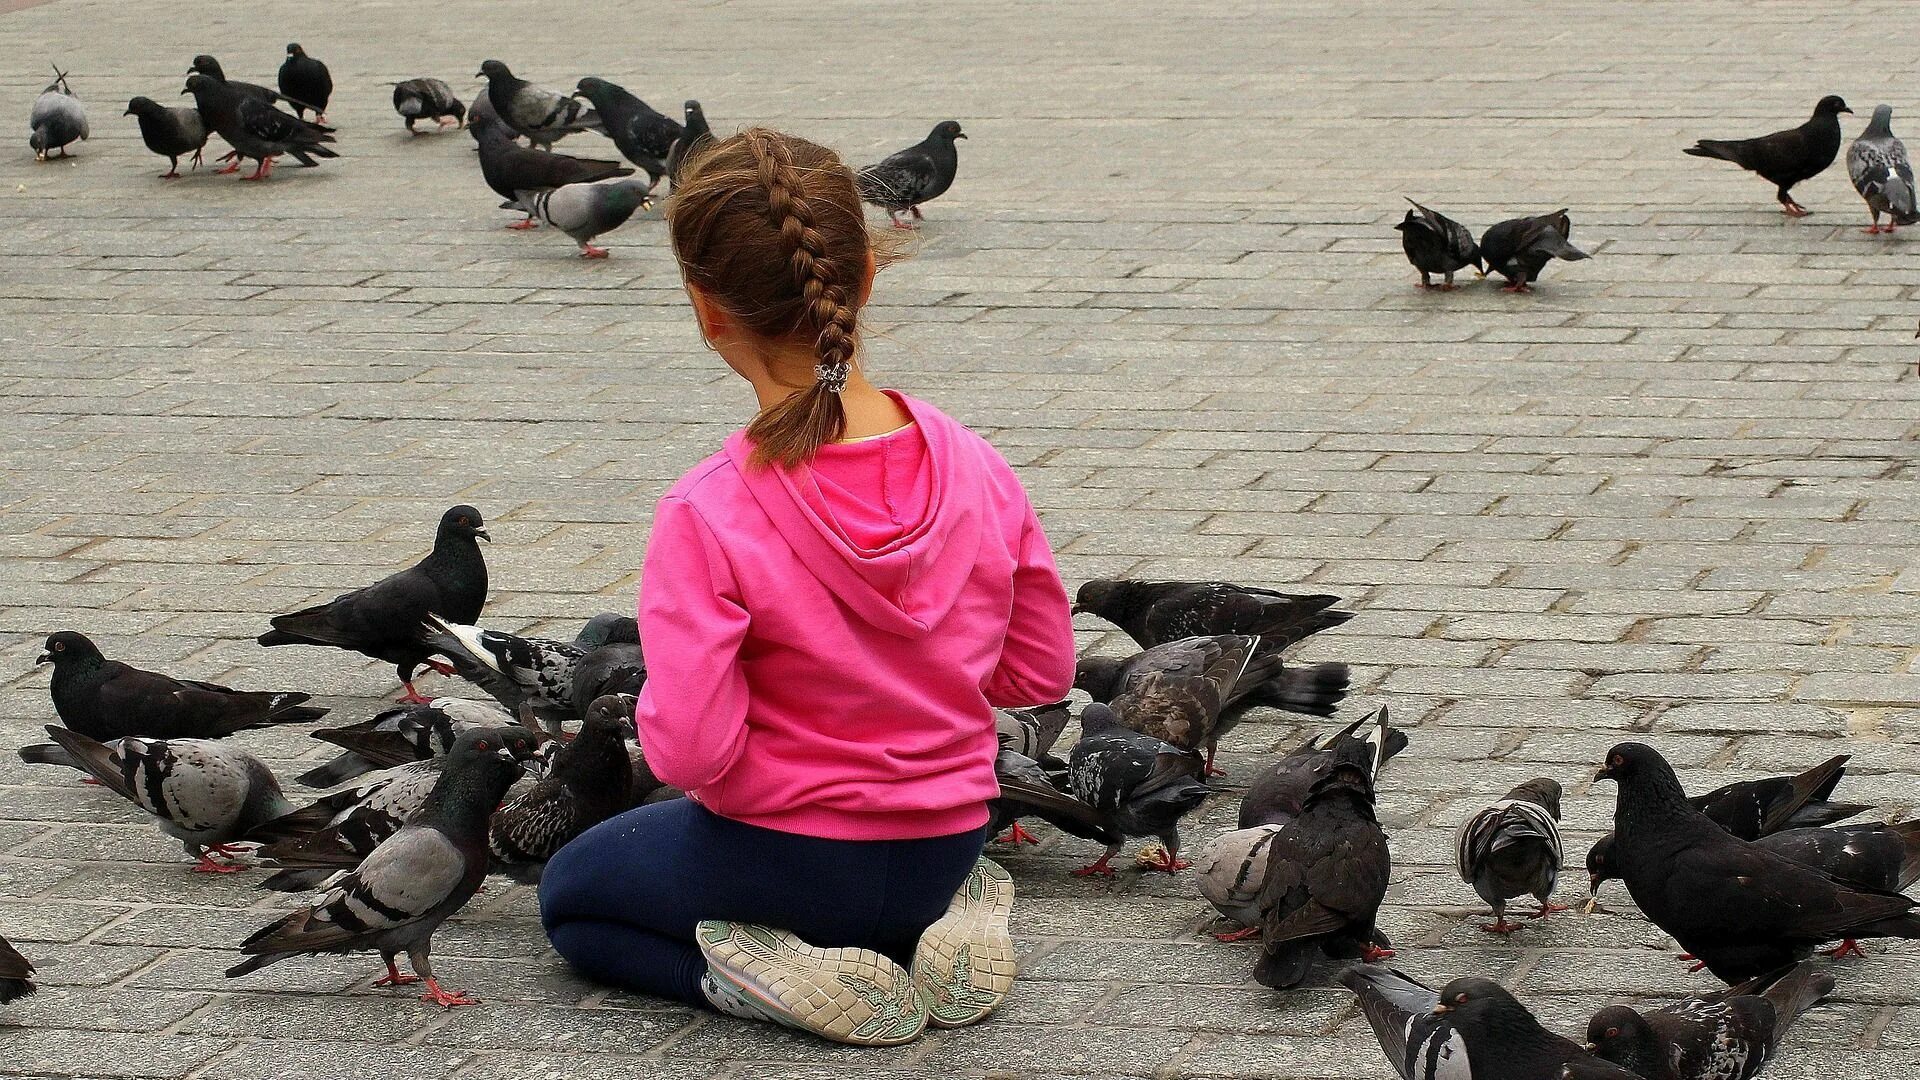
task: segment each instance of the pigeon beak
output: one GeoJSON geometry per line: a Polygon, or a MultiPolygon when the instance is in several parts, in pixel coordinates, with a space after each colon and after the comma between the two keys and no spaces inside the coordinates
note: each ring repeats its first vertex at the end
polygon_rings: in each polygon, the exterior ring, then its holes
{"type": "Polygon", "coordinates": [[[958,133],[954,137],[961,139],[967,139],[968,137],[964,132],[958,133]]]}
{"type": "Polygon", "coordinates": [[[1432,1010],[1432,1014],[1438,1016],[1449,1014],[1452,1010],[1451,1006],[1444,1003],[1437,1003],[1432,1010]]]}
{"type": "Polygon", "coordinates": [[[180,93],[182,97],[191,93],[192,93],[191,88],[184,88],[180,93]]]}
{"type": "Polygon", "coordinates": [[[51,663],[55,660],[51,653],[42,653],[35,661],[36,666],[51,663]]]}
{"type": "MultiPolygon", "coordinates": [[[[1070,614],[1075,615],[1084,613],[1088,610],[1077,603],[1070,606],[1070,614]]],[[[1920,332],[1917,332],[1916,337],[1920,337],[1920,332]]]]}
{"type": "Polygon", "coordinates": [[[1590,897],[1597,897],[1597,891],[1602,883],[1602,879],[1597,875],[1590,875],[1590,897]]]}
{"type": "Polygon", "coordinates": [[[491,542],[491,538],[489,532],[484,528],[474,529],[474,534],[477,538],[491,542]]]}
{"type": "Polygon", "coordinates": [[[1616,779],[1610,767],[1603,767],[1596,771],[1594,778],[1596,782],[1616,779]]]}
{"type": "Polygon", "coordinates": [[[1590,1054],[1597,1053],[1599,1048],[1597,1043],[1591,1042],[1589,1041],[1582,1044],[1585,1051],[1590,1054]]]}

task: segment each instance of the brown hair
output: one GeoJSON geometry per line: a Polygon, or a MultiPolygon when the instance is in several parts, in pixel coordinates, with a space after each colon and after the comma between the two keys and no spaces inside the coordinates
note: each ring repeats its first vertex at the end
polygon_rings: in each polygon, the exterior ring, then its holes
{"type": "Polygon", "coordinates": [[[797,137],[755,127],[718,142],[687,164],[683,179],[675,184],[667,214],[672,244],[684,276],[753,333],[780,341],[811,341],[817,361],[812,382],[783,384],[806,389],[762,411],[748,427],[755,465],[793,465],[809,460],[821,446],[842,436],[847,421],[839,394],[859,344],[858,315],[866,264],[875,251],[850,170],[833,151],[797,137]]]}

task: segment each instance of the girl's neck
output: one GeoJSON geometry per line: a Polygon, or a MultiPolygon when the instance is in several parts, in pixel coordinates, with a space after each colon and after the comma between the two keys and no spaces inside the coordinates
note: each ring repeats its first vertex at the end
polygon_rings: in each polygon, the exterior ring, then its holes
{"type": "MultiPolygon", "coordinates": [[[[912,423],[913,417],[898,400],[871,384],[857,364],[849,372],[847,384],[840,396],[847,421],[842,439],[851,440],[887,434],[912,423]]],[[[781,384],[769,374],[750,378],[761,409],[766,409],[807,388],[781,384]]]]}

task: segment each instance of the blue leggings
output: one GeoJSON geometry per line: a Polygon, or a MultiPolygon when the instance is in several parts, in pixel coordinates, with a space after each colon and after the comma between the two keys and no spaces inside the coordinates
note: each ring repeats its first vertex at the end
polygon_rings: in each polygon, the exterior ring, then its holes
{"type": "Polygon", "coordinates": [[[655,996],[706,1005],[698,984],[707,967],[695,943],[695,924],[708,919],[750,922],[790,930],[817,947],[868,947],[908,966],[920,933],[942,915],[984,849],[985,828],[944,837],[896,841],[844,841],[789,834],[725,819],[684,798],[636,808],[595,826],[553,856],[538,888],[543,924],[555,949],[571,966],[596,981],[655,996]]]}

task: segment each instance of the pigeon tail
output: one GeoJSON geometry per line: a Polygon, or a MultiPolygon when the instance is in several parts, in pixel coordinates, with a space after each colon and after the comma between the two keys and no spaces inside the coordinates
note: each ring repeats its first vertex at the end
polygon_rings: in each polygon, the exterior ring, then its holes
{"type": "Polygon", "coordinates": [[[296,777],[297,782],[309,788],[328,788],[363,775],[379,767],[349,750],[323,764],[296,777]]]}
{"type": "Polygon", "coordinates": [[[1774,1031],[1776,1040],[1800,1016],[1826,999],[1836,986],[1832,975],[1803,962],[1789,971],[1761,995],[1774,1005],[1776,1016],[1774,1031]]]}
{"type": "Polygon", "coordinates": [[[1310,939],[1277,943],[1264,952],[1253,972],[1254,979],[1262,985],[1274,989],[1287,989],[1297,985],[1305,979],[1311,967],[1313,950],[1318,944],[1310,939]]]}
{"type": "Polygon", "coordinates": [[[1684,153],[1693,156],[1723,160],[1739,163],[1738,143],[1719,140],[1699,140],[1694,146],[1685,148],[1684,153]]]}
{"type": "Polygon", "coordinates": [[[1345,663],[1322,663],[1302,669],[1282,671],[1278,676],[1261,684],[1251,697],[1261,703],[1292,712],[1321,717],[1331,716],[1348,691],[1350,683],[1350,670],[1345,663]]]}
{"type": "Polygon", "coordinates": [[[23,746],[18,751],[18,755],[22,761],[31,764],[42,764],[55,765],[78,769],[83,768],[64,747],[54,743],[42,743],[23,746]]]}

